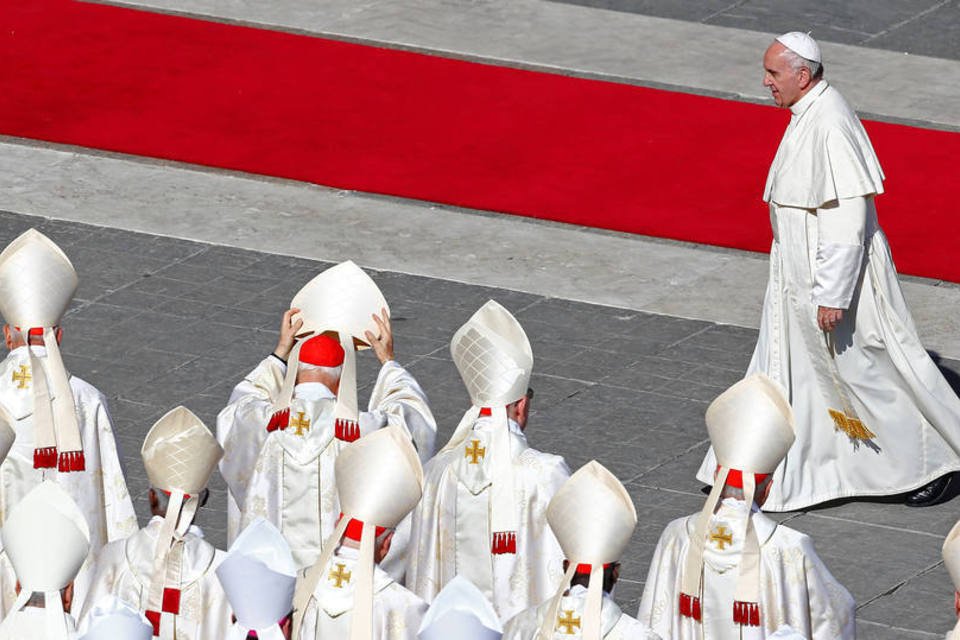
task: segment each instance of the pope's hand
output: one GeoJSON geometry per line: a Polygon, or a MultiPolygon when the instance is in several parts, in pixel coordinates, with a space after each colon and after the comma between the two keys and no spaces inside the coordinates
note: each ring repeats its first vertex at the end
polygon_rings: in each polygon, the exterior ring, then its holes
{"type": "Polygon", "coordinates": [[[843,319],[844,311],[842,309],[819,306],[817,316],[818,325],[820,329],[826,332],[832,332],[843,319]]]}
{"type": "Polygon", "coordinates": [[[274,351],[274,355],[285,361],[287,360],[296,340],[296,336],[303,324],[303,319],[292,320],[293,316],[301,310],[297,308],[291,308],[283,314],[280,330],[280,335],[276,349],[274,351]]]}
{"type": "Polygon", "coordinates": [[[371,315],[379,330],[379,335],[375,335],[370,331],[365,331],[365,337],[381,363],[384,364],[389,361],[394,360],[394,351],[393,338],[389,315],[385,309],[382,309],[380,315],[371,315]]]}

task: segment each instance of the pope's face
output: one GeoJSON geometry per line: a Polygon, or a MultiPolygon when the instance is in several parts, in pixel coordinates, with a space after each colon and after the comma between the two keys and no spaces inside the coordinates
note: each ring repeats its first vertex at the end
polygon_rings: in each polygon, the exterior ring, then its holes
{"type": "Polygon", "coordinates": [[[764,71],[763,86],[769,89],[775,102],[778,107],[789,108],[799,100],[804,93],[804,89],[809,85],[809,73],[805,70],[795,70],[787,57],[782,55],[787,48],[778,42],[774,42],[766,51],[763,60],[764,71]]]}

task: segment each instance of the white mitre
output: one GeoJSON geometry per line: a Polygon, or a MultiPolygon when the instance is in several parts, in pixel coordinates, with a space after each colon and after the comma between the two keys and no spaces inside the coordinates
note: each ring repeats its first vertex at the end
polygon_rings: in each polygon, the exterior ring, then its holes
{"type": "Polygon", "coordinates": [[[378,337],[379,329],[373,318],[384,310],[389,314],[389,307],[381,291],[369,276],[352,261],[346,261],[325,270],[308,282],[293,298],[290,306],[300,310],[292,320],[303,320],[298,341],[289,355],[284,383],[275,402],[275,410],[287,410],[292,399],[298,369],[300,348],[306,338],[323,333],[336,334],[345,352],[335,411],[337,433],[353,433],[345,439],[352,440],[359,436],[356,363],[355,351],[368,348],[366,331],[378,337]]]}
{"type": "Polygon", "coordinates": [[[319,558],[298,583],[294,602],[295,616],[294,637],[298,637],[306,607],[335,550],[339,545],[348,527],[360,529],[359,556],[353,579],[355,595],[350,640],[372,640],[374,549],[377,528],[392,529],[414,508],[421,498],[424,478],[419,456],[408,435],[400,428],[388,426],[363,437],[343,448],[335,461],[335,477],[342,515],[333,534],[325,541],[319,558]]]}
{"type": "Polygon", "coordinates": [[[281,533],[274,525],[262,518],[257,518],[241,532],[230,548],[227,556],[215,571],[224,589],[236,620],[227,637],[232,640],[246,640],[250,631],[254,631],[261,640],[285,640],[279,624],[292,611],[297,569],[289,545],[281,533]]]}
{"type": "Polygon", "coordinates": [[[0,463],[5,460],[14,443],[16,438],[16,434],[11,425],[11,421],[1,407],[0,410],[0,463]]]}
{"type": "Polygon", "coordinates": [[[42,333],[46,354],[44,367],[31,349],[27,348],[30,370],[24,384],[29,382],[32,387],[34,402],[33,427],[35,436],[34,467],[39,468],[56,468],[61,472],[84,471],[85,461],[74,399],[56,337],[55,329],[70,304],[78,284],[77,275],[68,257],[54,242],[38,231],[30,229],[15,239],[0,254],[0,311],[7,323],[21,331],[28,344],[30,333],[42,333]],[[38,375],[46,369],[47,376],[38,375]]]}
{"type": "Polygon", "coordinates": [[[60,591],[72,582],[88,554],[90,546],[89,528],[83,514],[71,498],[54,481],[46,480],[30,491],[12,510],[2,529],[2,543],[22,589],[11,612],[0,627],[0,635],[27,603],[34,593],[43,593],[45,604],[45,639],[50,640],[66,640],[68,636],[60,591]]]}
{"type": "Polygon", "coordinates": [[[822,63],[821,51],[819,45],[808,33],[798,32],[794,31],[776,37],[776,41],[780,43],[795,53],[808,60],[819,63],[822,63]]]}
{"type": "Polygon", "coordinates": [[[158,536],[147,606],[148,617],[153,616],[155,621],[162,619],[164,613],[176,615],[177,611],[163,611],[163,597],[167,558],[175,535],[182,537],[187,531],[195,516],[200,503],[200,497],[223,454],[222,448],[203,422],[187,408],[180,406],[168,412],[156,422],[146,436],[141,452],[142,458],[151,487],[169,493],[169,500],[162,527],[158,536]]]}
{"type": "Polygon", "coordinates": [[[533,367],[533,355],[530,343],[522,327],[513,315],[497,302],[490,299],[454,334],[451,343],[451,355],[471,398],[472,405],[462,418],[451,439],[442,451],[448,451],[460,446],[470,433],[482,409],[488,409],[492,418],[497,424],[492,432],[490,446],[492,458],[491,516],[492,550],[494,554],[515,553],[516,547],[517,516],[514,503],[514,485],[506,407],[526,395],[533,367]]]}
{"type": "Polygon", "coordinates": [[[582,639],[587,640],[600,640],[604,568],[619,560],[626,549],[638,521],[636,509],[628,493],[620,481],[597,461],[591,461],[574,473],[557,492],[551,500],[547,510],[547,520],[563,551],[568,562],[568,569],[540,630],[541,637],[552,637],[562,598],[576,572],[590,572],[590,578],[582,625],[582,639]]]}
{"type": "MultiPolygon", "coordinates": [[[[701,616],[700,596],[703,556],[708,526],[725,485],[741,484],[745,501],[749,506],[754,503],[757,474],[772,474],[786,455],[795,438],[793,413],[783,388],[764,374],[754,374],[735,384],[713,401],[706,411],[706,425],[718,462],[714,485],[695,526],[694,541],[687,552],[679,606],[681,615],[699,620],[701,616]]],[[[750,516],[744,518],[743,527],[744,548],[734,600],[734,622],[746,626],[760,626],[759,596],[760,592],[759,541],[750,516]]]]}
{"type": "Polygon", "coordinates": [[[422,621],[417,636],[419,640],[449,640],[453,638],[460,640],[499,640],[502,636],[502,625],[492,605],[478,588],[463,576],[457,575],[436,595],[422,621]]]}
{"type": "Polygon", "coordinates": [[[153,635],[153,627],[142,613],[127,603],[120,600],[111,594],[100,599],[85,619],[79,635],[80,640],[150,640],[153,635]]]}
{"type": "Polygon", "coordinates": [[[958,521],[947,535],[942,547],[942,554],[945,565],[954,585],[956,591],[960,591],[960,521],[958,521]]]}

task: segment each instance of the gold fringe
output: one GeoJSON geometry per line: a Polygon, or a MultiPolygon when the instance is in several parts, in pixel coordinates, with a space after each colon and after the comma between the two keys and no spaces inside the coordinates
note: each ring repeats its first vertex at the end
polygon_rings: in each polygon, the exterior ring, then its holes
{"type": "Polygon", "coordinates": [[[835,424],[835,430],[844,432],[850,438],[856,440],[870,440],[876,437],[861,420],[847,416],[844,412],[830,409],[828,411],[835,424]]]}

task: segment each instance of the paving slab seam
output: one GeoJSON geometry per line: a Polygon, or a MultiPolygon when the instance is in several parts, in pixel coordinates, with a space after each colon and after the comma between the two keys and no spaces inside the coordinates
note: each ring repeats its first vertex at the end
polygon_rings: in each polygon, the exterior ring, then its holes
{"type": "Polygon", "coordinates": [[[872,523],[835,516],[824,515],[811,510],[804,512],[811,517],[854,524],[862,526],[866,526],[916,535],[920,535],[943,541],[944,535],[895,526],[872,523]]]}
{"type": "Polygon", "coordinates": [[[894,594],[912,580],[919,578],[927,574],[943,565],[943,561],[940,560],[929,566],[898,582],[886,590],[876,595],[857,605],[857,611],[880,599],[894,594]]]}
{"type": "MultiPolygon", "coordinates": [[[[697,449],[710,442],[710,438],[706,438],[686,448],[677,454],[670,458],[663,460],[652,467],[626,480],[624,484],[632,483],[664,466],[681,458],[685,455],[697,449]]],[[[686,492],[664,489],[681,493],[686,493],[686,492]]],[[[653,487],[659,489],[661,487],[653,487]]]]}
{"type": "Polygon", "coordinates": [[[871,625],[892,631],[904,633],[909,633],[915,636],[919,636],[933,640],[943,640],[944,634],[933,633],[914,629],[909,629],[898,627],[863,619],[858,617],[857,620],[857,624],[871,625]]]}
{"type": "Polygon", "coordinates": [[[928,15],[951,3],[954,0],[941,0],[940,2],[922,11],[892,25],[889,27],[869,36],[858,44],[866,44],[887,34],[928,15]]]}

